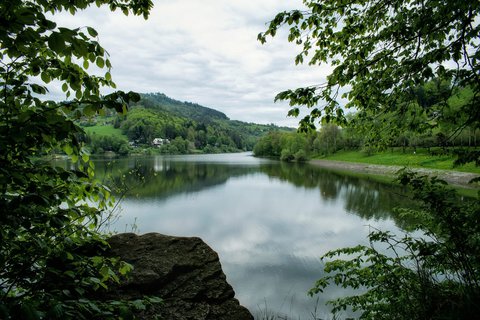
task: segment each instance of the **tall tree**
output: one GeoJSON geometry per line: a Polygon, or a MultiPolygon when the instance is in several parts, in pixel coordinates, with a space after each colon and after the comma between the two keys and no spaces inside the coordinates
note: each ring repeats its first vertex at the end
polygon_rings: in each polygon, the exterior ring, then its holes
{"type": "Polygon", "coordinates": [[[334,67],[332,72],[326,76],[326,83],[281,92],[277,95],[276,100],[289,100],[292,108],[288,114],[298,116],[300,105],[313,109],[300,121],[301,129],[312,128],[318,118],[328,121],[345,122],[344,109],[355,108],[362,116],[370,119],[384,112],[395,112],[400,114],[406,111],[405,97],[410,96],[412,103],[415,98],[410,93],[413,89],[436,77],[440,79],[450,79],[451,86],[470,87],[474,93],[470,99],[461,109],[466,119],[457,126],[478,128],[480,120],[477,107],[480,101],[480,71],[478,63],[480,56],[478,41],[480,29],[479,23],[480,1],[434,0],[326,0],[303,0],[306,10],[295,10],[277,14],[266,31],[257,36],[263,44],[269,36],[275,36],[282,26],[288,26],[288,40],[301,46],[301,51],[295,58],[296,63],[302,63],[307,60],[311,65],[330,64],[334,67]],[[348,100],[343,108],[340,97],[348,100]]]}
{"type": "Polygon", "coordinates": [[[93,166],[83,148],[81,136],[85,133],[74,122],[75,118],[100,113],[106,108],[124,112],[128,103],[139,98],[135,93],[116,92],[101,96],[101,86],[115,87],[110,74],[111,65],[106,52],[97,41],[97,32],[89,27],[71,29],[58,26],[46,15],[66,10],[72,14],[93,4],[109,6],[111,10],[120,9],[126,14],[131,13],[147,17],[152,5],[151,0],[10,0],[0,2],[0,245],[0,319],[65,319],[110,318],[127,317],[130,309],[125,303],[110,304],[94,298],[96,293],[116,281],[129,269],[128,265],[104,256],[103,251],[106,247],[105,236],[97,231],[103,212],[111,201],[109,191],[93,181],[93,166]],[[77,170],[64,170],[53,167],[42,157],[55,150],[63,150],[77,166],[77,170]],[[46,99],[48,83],[58,81],[68,100],[57,102],[46,99]],[[93,76],[86,71],[91,63],[105,71],[104,76],[93,76]]]}

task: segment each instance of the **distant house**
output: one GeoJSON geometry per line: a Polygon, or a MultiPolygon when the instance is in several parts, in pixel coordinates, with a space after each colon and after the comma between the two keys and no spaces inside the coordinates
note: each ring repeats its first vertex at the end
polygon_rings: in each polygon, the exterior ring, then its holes
{"type": "Polygon", "coordinates": [[[169,139],[158,138],[154,138],[152,142],[152,145],[158,147],[162,146],[162,145],[170,143],[169,139]]]}

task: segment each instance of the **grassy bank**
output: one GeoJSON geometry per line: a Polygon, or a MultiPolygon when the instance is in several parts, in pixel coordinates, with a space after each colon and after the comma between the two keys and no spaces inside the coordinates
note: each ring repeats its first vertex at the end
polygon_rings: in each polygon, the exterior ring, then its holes
{"type": "Polygon", "coordinates": [[[83,127],[86,133],[99,135],[100,136],[116,136],[120,137],[125,138],[125,137],[122,133],[121,129],[114,128],[113,125],[94,125],[96,126],[91,126],[83,127]]]}
{"type": "Polygon", "coordinates": [[[410,152],[404,153],[400,150],[380,152],[371,155],[358,151],[340,151],[334,154],[325,157],[317,158],[320,159],[342,161],[362,163],[384,165],[389,165],[402,166],[414,168],[424,168],[442,170],[451,170],[464,172],[479,173],[480,175],[480,167],[477,167],[472,163],[466,165],[454,167],[455,156],[449,154],[447,155],[432,155],[425,149],[417,149],[416,153],[410,152]]]}
{"type": "MultiPolygon", "coordinates": [[[[396,181],[396,176],[391,174],[373,173],[364,173],[353,170],[329,169],[330,170],[340,173],[345,176],[354,177],[362,179],[374,181],[383,184],[389,185],[394,184],[399,184],[396,181]]],[[[475,188],[467,188],[456,186],[452,186],[460,195],[465,196],[471,198],[479,198],[479,189],[475,188]]],[[[342,161],[338,159],[333,159],[331,160],[342,161]]],[[[327,158],[320,158],[323,159],[327,158]]]]}

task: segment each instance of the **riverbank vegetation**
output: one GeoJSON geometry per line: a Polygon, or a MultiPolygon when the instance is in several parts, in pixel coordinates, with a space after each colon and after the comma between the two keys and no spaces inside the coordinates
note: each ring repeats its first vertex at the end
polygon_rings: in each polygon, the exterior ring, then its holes
{"type": "Polygon", "coordinates": [[[274,157],[284,160],[296,160],[294,154],[300,151],[303,156],[302,160],[315,158],[376,164],[416,167],[474,172],[480,172],[473,162],[464,166],[462,162],[456,162],[459,155],[480,150],[480,130],[472,126],[463,126],[460,131],[458,126],[467,120],[460,116],[461,110],[467,106],[472,98],[472,90],[468,88],[450,88],[447,81],[435,79],[414,89],[413,99],[409,105],[413,110],[400,122],[395,112],[386,112],[376,119],[375,128],[359,113],[351,113],[347,118],[349,123],[341,126],[331,123],[323,123],[318,131],[311,129],[296,133],[272,133],[262,138],[254,148],[255,156],[274,157]],[[282,158],[282,152],[293,156],[282,158]],[[403,124],[400,128],[398,124],[393,125],[395,121],[403,124]]]}
{"type": "Polygon", "coordinates": [[[480,173],[480,168],[473,163],[469,163],[462,165],[455,165],[455,162],[458,158],[455,153],[455,149],[450,153],[442,155],[432,155],[428,149],[418,148],[416,151],[406,152],[404,153],[402,149],[387,150],[385,151],[375,153],[370,155],[361,151],[339,151],[331,155],[318,158],[322,159],[351,162],[372,164],[398,166],[412,168],[425,168],[439,170],[450,170],[476,173],[480,173]]]}
{"type": "MultiPolygon", "coordinates": [[[[263,43],[269,38],[282,34],[279,30],[287,26],[288,40],[301,47],[295,63],[307,61],[311,65],[329,64],[332,68],[323,83],[285,91],[278,94],[276,100],[288,100],[291,106],[290,115],[298,116],[308,109],[300,122],[300,131],[306,133],[310,154],[328,156],[342,149],[362,151],[368,156],[385,150],[399,148],[406,154],[427,152],[432,156],[457,155],[456,164],[473,163],[480,165],[480,151],[478,147],[480,88],[479,46],[480,28],[478,22],[480,7],[478,3],[459,1],[336,1],[304,0],[305,9],[278,13],[258,39],[263,43]],[[317,140],[331,126],[335,126],[345,140],[336,138],[317,140]],[[319,132],[311,133],[319,123],[321,127],[319,132]],[[315,150],[314,141],[320,149],[315,150]]],[[[423,203],[419,209],[399,209],[403,216],[418,218],[414,233],[405,232],[403,236],[382,230],[373,230],[368,237],[368,244],[330,251],[323,255],[323,272],[310,294],[320,294],[330,283],[345,288],[361,289],[361,293],[335,299],[329,302],[336,318],[345,310],[357,311],[361,319],[479,319],[480,309],[477,303],[480,299],[480,203],[478,198],[470,201],[460,198],[455,191],[437,179],[416,175],[406,171],[399,175],[399,182],[412,190],[413,198],[423,203]]],[[[272,141],[287,141],[268,137],[258,151],[288,149],[288,143],[278,147],[272,141]]]]}
{"type": "Polygon", "coordinates": [[[437,146],[427,148],[423,147],[414,147],[392,146],[388,148],[370,148],[366,150],[359,145],[356,147],[351,144],[348,146],[344,145],[345,138],[343,130],[337,127],[338,133],[335,139],[328,140],[321,142],[324,137],[320,133],[313,132],[308,134],[302,133],[292,133],[272,132],[261,138],[255,146],[253,151],[256,156],[276,158],[285,161],[307,161],[313,159],[319,159],[363,163],[380,165],[397,166],[413,168],[425,168],[439,170],[450,170],[476,173],[480,173],[480,168],[473,163],[469,163],[461,164],[456,162],[459,152],[464,152],[467,150],[477,150],[477,147],[449,147],[444,150],[441,147],[437,146]],[[295,157],[296,153],[302,154],[302,158],[295,157]],[[329,143],[332,147],[326,147],[329,143]],[[290,155],[288,158],[284,155],[290,155]]]}

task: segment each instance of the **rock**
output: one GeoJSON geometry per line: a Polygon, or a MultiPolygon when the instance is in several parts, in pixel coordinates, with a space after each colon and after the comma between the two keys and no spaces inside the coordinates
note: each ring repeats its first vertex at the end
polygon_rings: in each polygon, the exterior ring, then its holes
{"type": "Polygon", "coordinates": [[[231,286],[227,283],[225,275],[222,270],[218,255],[199,238],[175,237],[152,233],[139,236],[132,233],[117,234],[109,239],[113,254],[134,266],[134,270],[128,280],[120,285],[115,292],[115,296],[121,299],[137,299],[147,295],[161,297],[164,301],[161,307],[147,315],[141,315],[146,319],[150,319],[157,315],[162,319],[171,320],[211,320],[216,319],[241,320],[254,319],[249,311],[234,298],[235,293],[231,286]]]}

